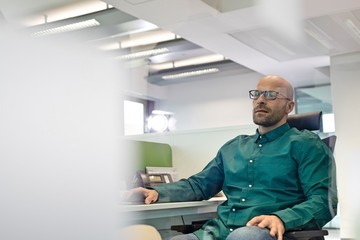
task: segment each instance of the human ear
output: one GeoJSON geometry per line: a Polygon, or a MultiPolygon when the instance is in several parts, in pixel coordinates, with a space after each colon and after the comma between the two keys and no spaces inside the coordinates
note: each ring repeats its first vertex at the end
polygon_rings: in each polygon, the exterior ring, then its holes
{"type": "Polygon", "coordinates": [[[287,105],[287,113],[288,113],[292,112],[295,105],[294,101],[289,101],[287,105]]]}

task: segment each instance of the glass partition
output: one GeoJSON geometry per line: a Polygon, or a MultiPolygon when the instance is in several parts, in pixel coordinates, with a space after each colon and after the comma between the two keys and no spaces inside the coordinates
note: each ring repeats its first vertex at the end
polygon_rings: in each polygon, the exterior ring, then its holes
{"type": "Polygon", "coordinates": [[[332,103],[331,88],[331,84],[325,84],[323,85],[317,85],[301,87],[295,88],[296,113],[302,113],[318,111],[322,111],[323,115],[322,120],[322,132],[327,133],[335,131],[334,118],[332,103]]]}

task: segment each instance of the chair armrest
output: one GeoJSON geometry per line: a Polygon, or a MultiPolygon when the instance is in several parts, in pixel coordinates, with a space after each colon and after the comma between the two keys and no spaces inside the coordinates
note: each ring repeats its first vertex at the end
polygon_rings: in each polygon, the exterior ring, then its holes
{"type": "Polygon", "coordinates": [[[323,237],[329,234],[327,230],[295,230],[293,231],[288,231],[283,234],[287,236],[291,239],[310,239],[318,237],[323,237]]]}

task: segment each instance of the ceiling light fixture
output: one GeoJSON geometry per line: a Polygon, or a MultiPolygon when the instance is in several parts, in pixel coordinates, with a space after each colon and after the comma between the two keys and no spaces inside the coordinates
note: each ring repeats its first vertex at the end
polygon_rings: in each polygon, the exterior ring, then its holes
{"type": "Polygon", "coordinates": [[[99,26],[100,24],[97,20],[93,19],[89,20],[83,21],[76,23],[70,24],[58,27],[56,27],[48,29],[33,33],[32,36],[37,37],[38,37],[55,34],[62,33],[79,30],[92,27],[99,26]]]}
{"type": "Polygon", "coordinates": [[[129,39],[122,40],[120,43],[120,47],[123,48],[127,48],[141,46],[152,44],[153,44],[166,41],[173,40],[180,38],[182,38],[173,33],[166,31],[161,30],[157,31],[147,32],[133,36],[129,39]]]}
{"type": "Polygon", "coordinates": [[[174,63],[174,67],[180,67],[194,65],[203,64],[213,62],[221,61],[225,60],[225,57],[223,55],[217,54],[211,54],[213,55],[208,55],[197,57],[181,60],[175,61],[174,63]]]}
{"type": "Polygon", "coordinates": [[[178,73],[176,74],[171,74],[162,76],[161,78],[165,80],[168,80],[182,78],[195,76],[207,74],[219,72],[220,70],[217,68],[205,68],[207,69],[202,69],[190,71],[178,73]]]}
{"type": "Polygon", "coordinates": [[[160,49],[155,49],[149,50],[133,53],[128,54],[117,57],[117,59],[124,60],[128,60],[133,59],[150,56],[164,53],[169,51],[168,48],[158,48],[160,49]]]}
{"type": "Polygon", "coordinates": [[[40,25],[44,24],[76,17],[84,15],[93,13],[104,10],[114,8],[113,6],[108,4],[103,1],[97,0],[88,0],[84,1],[78,2],[71,4],[52,9],[29,17],[25,19],[21,23],[28,27],[33,26],[40,25]]]}
{"type": "Polygon", "coordinates": [[[115,41],[110,43],[104,44],[98,47],[99,50],[106,51],[118,50],[120,49],[119,42],[115,41]]]}
{"type": "Polygon", "coordinates": [[[208,55],[191,58],[174,61],[156,64],[151,64],[149,67],[151,72],[152,71],[156,71],[174,68],[195,65],[217,62],[226,60],[226,59],[223,55],[217,54],[212,54],[208,55]]]}
{"type": "Polygon", "coordinates": [[[149,65],[149,71],[151,72],[163,70],[168,69],[174,68],[174,62],[164,62],[166,63],[153,64],[149,65]]]}

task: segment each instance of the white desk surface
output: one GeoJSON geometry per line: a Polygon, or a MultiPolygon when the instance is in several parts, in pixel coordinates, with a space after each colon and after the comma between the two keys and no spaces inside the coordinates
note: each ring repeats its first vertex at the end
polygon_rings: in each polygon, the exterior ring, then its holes
{"type": "Polygon", "coordinates": [[[217,206],[227,199],[224,197],[215,197],[208,200],[202,201],[180,202],[160,203],[148,204],[150,205],[142,204],[124,204],[120,206],[120,211],[123,213],[134,213],[134,217],[144,219],[156,218],[167,217],[188,215],[202,213],[209,213],[217,211],[217,206]]]}

